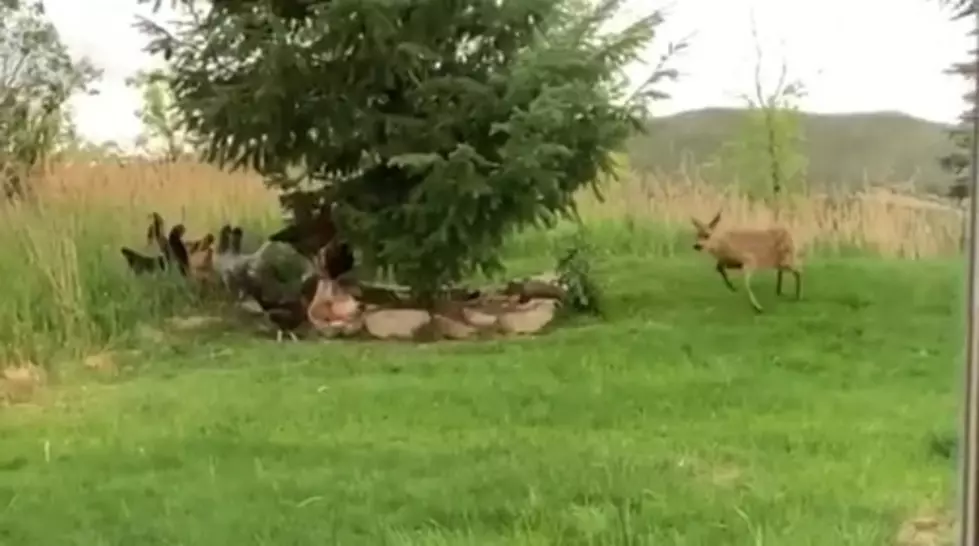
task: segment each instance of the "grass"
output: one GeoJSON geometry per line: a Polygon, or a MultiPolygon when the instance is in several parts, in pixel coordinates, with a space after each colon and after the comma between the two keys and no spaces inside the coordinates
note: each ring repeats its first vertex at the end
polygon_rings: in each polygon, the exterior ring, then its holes
{"type": "Polygon", "coordinates": [[[53,389],[37,405],[15,408],[0,421],[0,542],[10,544],[204,544],[527,545],[531,544],[884,546],[892,544],[902,521],[923,514],[947,509],[955,465],[935,442],[952,434],[957,414],[959,279],[957,263],[857,259],[820,261],[809,266],[804,301],[776,300],[772,275],[759,278],[757,290],[769,314],[753,316],[742,294],[729,294],[707,263],[691,258],[664,262],[620,255],[603,260],[598,271],[609,291],[610,321],[573,324],[541,338],[501,343],[412,346],[385,344],[273,345],[232,334],[210,336],[199,345],[161,344],[128,357],[122,378],[112,382],[83,381],[53,389]]]}
{"type": "MultiPolygon", "coordinates": [[[[176,332],[165,319],[208,310],[175,281],[152,284],[135,281],[118,254],[118,245],[139,247],[148,211],[186,223],[193,238],[226,222],[244,224],[257,237],[277,227],[275,199],[252,174],[225,174],[197,164],[60,166],[38,184],[37,202],[0,213],[0,364],[36,363],[46,369],[51,383],[28,404],[0,408],[0,544],[405,544],[459,544],[892,545],[904,521],[948,515],[952,493],[959,376],[961,218],[956,211],[888,194],[862,193],[840,199],[808,194],[788,203],[784,219],[806,248],[805,300],[776,299],[772,275],[757,275],[756,290],[768,312],[755,317],[742,293],[729,294],[705,257],[692,253],[689,216],[706,217],[721,209],[730,225],[765,225],[773,218],[763,206],[689,177],[631,177],[607,187],[605,203],[584,195],[579,199],[609,307],[608,321],[578,320],[537,339],[418,346],[376,343],[274,345],[237,331],[176,332]]],[[[527,232],[511,241],[505,252],[513,275],[547,268],[555,232],[527,232]]]]}
{"type": "MultiPolygon", "coordinates": [[[[228,174],[193,162],[172,165],[59,165],[37,184],[37,203],[0,210],[0,248],[4,249],[0,272],[6,283],[0,289],[0,362],[33,362],[43,366],[65,356],[77,357],[128,342],[140,326],[176,314],[190,312],[194,304],[175,283],[148,286],[132,278],[118,252],[119,245],[141,249],[147,214],[156,209],[171,223],[184,222],[192,239],[229,222],[242,225],[257,239],[279,227],[276,196],[249,173],[228,174]]],[[[813,194],[789,201],[785,220],[810,256],[876,255],[917,258],[957,256],[962,228],[960,212],[925,201],[899,200],[898,196],[867,193],[837,199],[813,194]]],[[[657,260],[687,254],[690,241],[690,215],[706,218],[722,209],[729,225],[765,225],[773,220],[768,208],[695,179],[681,177],[628,177],[607,186],[604,204],[587,195],[581,196],[581,211],[603,246],[614,252],[640,252],[657,260]]],[[[509,254],[540,254],[550,246],[553,233],[529,231],[511,242],[509,254]]]]}

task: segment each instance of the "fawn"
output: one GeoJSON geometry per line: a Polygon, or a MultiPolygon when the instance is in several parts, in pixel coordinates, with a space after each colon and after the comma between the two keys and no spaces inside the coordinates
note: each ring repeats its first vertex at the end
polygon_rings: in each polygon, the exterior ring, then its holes
{"type": "Polygon", "coordinates": [[[716,259],[716,269],[730,290],[736,291],[727,274],[727,269],[742,269],[744,276],[744,282],[750,302],[757,313],[763,311],[751,288],[751,276],[754,271],[762,269],[777,269],[776,294],[782,295],[783,272],[787,271],[792,273],[795,279],[795,299],[801,299],[801,273],[794,243],[790,234],[784,227],[776,227],[765,229],[743,229],[720,231],[715,230],[722,216],[719,211],[716,216],[706,225],[694,218],[692,222],[696,229],[696,242],[692,247],[698,251],[706,251],[716,259]]]}

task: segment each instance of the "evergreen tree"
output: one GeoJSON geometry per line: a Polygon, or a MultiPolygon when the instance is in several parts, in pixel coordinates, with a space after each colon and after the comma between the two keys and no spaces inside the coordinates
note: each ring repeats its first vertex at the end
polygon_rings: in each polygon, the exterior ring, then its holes
{"type": "MultiPolygon", "coordinates": [[[[950,136],[957,149],[953,152],[941,158],[940,163],[943,169],[953,174],[955,178],[948,192],[948,196],[961,200],[969,196],[970,188],[969,174],[972,154],[974,111],[977,99],[974,87],[974,80],[976,76],[976,63],[979,50],[973,48],[970,52],[970,60],[966,62],[955,63],[947,72],[960,75],[972,84],[969,91],[964,97],[970,107],[961,115],[959,125],[950,132],[950,136]]],[[[953,0],[941,2],[945,5],[951,6],[955,11],[954,19],[960,19],[968,17],[975,17],[977,6],[975,0],[953,0]]],[[[979,29],[971,31],[970,36],[975,37],[979,33],[979,29]]]]}
{"type": "Polygon", "coordinates": [[[627,93],[623,68],[641,55],[662,19],[658,12],[642,18],[616,32],[607,32],[604,25],[619,13],[623,0],[601,0],[596,6],[580,0],[214,0],[205,4],[177,1],[194,14],[170,32],[145,20],[141,27],[152,36],[150,49],[167,59],[171,88],[186,129],[202,137],[204,159],[222,165],[253,167],[284,192],[283,205],[297,213],[336,202],[335,217],[344,236],[373,262],[427,298],[476,269],[490,274],[501,268],[497,253],[507,235],[526,225],[552,225],[558,217],[575,215],[574,194],[615,169],[610,156],[644,120],[646,100],[663,94],[647,88],[675,73],[658,69],[641,93],[627,93]],[[290,176],[299,166],[306,176],[290,176]]]}
{"type": "Polygon", "coordinates": [[[939,0],[941,5],[950,7],[956,10],[955,18],[958,19],[974,16],[979,6],[976,0],[939,0]]]}

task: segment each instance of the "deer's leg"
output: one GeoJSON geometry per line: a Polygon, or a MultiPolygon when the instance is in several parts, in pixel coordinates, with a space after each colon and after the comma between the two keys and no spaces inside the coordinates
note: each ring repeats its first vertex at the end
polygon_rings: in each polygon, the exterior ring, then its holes
{"type": "Polygon", "coordinates": [[[795,268],[791,269],[795,279],[795,299],[797,300],[801,299],[802,282],[801,279],[801,271],[795,268]]]}
{"type": "Polygon", "coordinates": [[[727,287],[732,291],[736,291],[735,287],[732,283],[727,274],[727,269],[722,262],[718,262],[716,265],[716,270],[721,276],[727,287]]]}
{"type": "Polygon", "coordinates": [[[744,278],[745,287],[749,298],[750,303],[757,313],[761,313],[763,309],[757,300],[752,290],[751,285],[752,268],[745,267],[743,272],[744,278]]]}
{"type": "Polygon", "coordinates": [[[783,269],[779,268],[777,271],[776,294],[777,295],[782,295],[783,277],[783,269]]]}

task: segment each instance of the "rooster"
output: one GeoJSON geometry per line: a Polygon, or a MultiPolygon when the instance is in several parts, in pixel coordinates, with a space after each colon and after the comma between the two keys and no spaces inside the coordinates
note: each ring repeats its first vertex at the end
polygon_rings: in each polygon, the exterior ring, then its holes
{"type": "Polygon", "coordinates": [[[351,248],[347,243],[335,239],[323,247],[323,266],[329,278],[335,280],[349,273],[355,267],[355,258],[351,248]]]}
{"type": "Polygon", "coordinates": [[[264,294],[279,293],[296,293],[301,290],[296,285],[297,279],[307,279],[315,271],[309,260],[297,253],[294,248],[285,243],[266,241],[255,251],[248,253],[242,252],[243,230],[238,226],[223,226],[221,232],[221,238],[215,258],[214,265],[226,288],[240,300],[243,296],[253,296],[259,289],[264,294]],[[227,235],[227,242],[222,241],[227,235]]]}
{"type": "Polygon", "coordinates": [[[297,252],[306,257],[311,259],[317,251],[336,237],[337,231],[329,210],[325,209],[311,218],[299,220],[270,235],[268,241],[285,243],[295,248],[297,252]]]}
{"type": "Polygon", "coordinates": [[[316,292],[318,284],[318,277],[307,277],[302,283],[299,294],[282,297],[275,297],[268,295],[267,290],[251,276],[247,276],[243,280],[242,288],[244,293],[256,300],[266,316],[276,327],[276,341],[281,342],[286,334],[294,341],[298,341],[295,331],[308,321],[307,310],[316,292]]]}
{"type": "Polygon", "coordinates": [[[355,267],[355,257],[348,243],[340,240],[329,209],[324,209],[318,214],[309,219],[301,220],[292,224],[269,236],[268,241],[289,244],[301,255],[310,260],[326,246],[326,268],[331,278],[336,279],[350,272],[355,267]]]}

